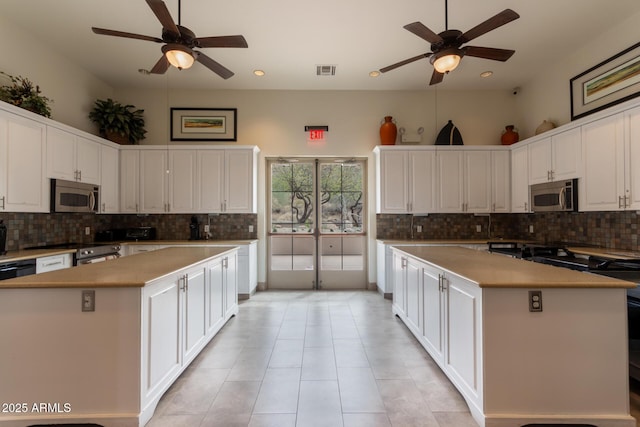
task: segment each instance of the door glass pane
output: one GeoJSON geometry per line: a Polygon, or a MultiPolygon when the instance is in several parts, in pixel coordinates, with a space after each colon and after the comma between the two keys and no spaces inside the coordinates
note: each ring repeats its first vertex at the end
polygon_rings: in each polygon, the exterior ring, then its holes
{"type": "Polygon", "coordinates": [[[363,203],[363,171],[362,164],[357,163],[349,164],[337,164],[321,164],[320,171],[321,195],[320,199],[321,207],[321,233],[361,233],[363,229],[362,217],[363,203]]]}
{"type": "Polygon", "coordinates": [[[270,238],[270,247],[271,261],[270,266],[271,270],[290,271],[313,271],[314,267],[315,247],[315,241],[313,235],[300,235],[296,236],[290,235],[272,235],[270,238]]]}
{"type": "Polygon", "coordinates": [[[313,211],[313,181],[314,165],[309,163],[273,163],[272,167],[271,186],[271,233],[290,233],[295,232],[310,233],[314,230],[313,211]]]}

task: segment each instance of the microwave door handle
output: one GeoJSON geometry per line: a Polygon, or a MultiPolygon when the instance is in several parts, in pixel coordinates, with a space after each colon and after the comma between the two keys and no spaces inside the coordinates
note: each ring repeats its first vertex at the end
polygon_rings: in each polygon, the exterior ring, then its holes
{"type": "Polygon", "coordinates": [[[92,190],[89,195],[89,207],[92,211],[95,210],[96,205],[96,201],[95,194],[92,190]]]}
{"type": "Polygon", "coordinates": [[[560,206],[562,210],[566,209],[566,189],[564,186],[560,191],[560,206]]]}

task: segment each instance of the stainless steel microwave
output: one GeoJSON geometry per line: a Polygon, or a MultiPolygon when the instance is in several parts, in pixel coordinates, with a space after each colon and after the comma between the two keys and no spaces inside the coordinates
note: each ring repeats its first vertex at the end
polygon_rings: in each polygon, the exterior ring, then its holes
{"type": "Polygon", "coordinates": [[[99,186],[91,184],[53,179],[51,182],[51,212],[98,212],[99,206],[99,186]]]}
{"type": "Polygon", "coordinates": [[[578,208],[578,196],[577,179],[567,180],[531,185],[530,190],[532,212],[538,212],[562,211],[571,212],[577,212],[578,208]]]}

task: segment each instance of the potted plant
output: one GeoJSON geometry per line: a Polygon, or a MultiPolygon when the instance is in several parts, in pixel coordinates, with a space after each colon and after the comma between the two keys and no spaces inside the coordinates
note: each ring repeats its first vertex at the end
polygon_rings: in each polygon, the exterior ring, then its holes
{"type": "Polygon", "coordinates": [[[39,86],[34,84],[27,78],[19,76],[15,77],[0,71],[2,75],[8,77],[13,84],[0,86],[0,100],[43,116],[49,118],[51,117],[51,111],[49,104],[52,100],[42,95],[39,86]]]}
{"type": "Polygon", "coordinates": [[[135,144],[144,139],[146,134],[145,125],[143,114],[144,110],[135,108],[134,106],[129,104],[125,105],[108,98],[107,100],[96,100],[93,108],[89,115],[90,120],[98,125],[100,135],[112,141],[122,144],[135,144]]]}

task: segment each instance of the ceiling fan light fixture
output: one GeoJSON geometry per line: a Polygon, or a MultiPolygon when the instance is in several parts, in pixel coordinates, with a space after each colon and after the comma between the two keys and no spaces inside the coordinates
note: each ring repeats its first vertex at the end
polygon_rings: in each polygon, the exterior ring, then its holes
{"type": "Polygon", "coordinates": [[[180,70],[190,68],[193,64],[195,60],[192,50],[182,45],[174,43],[166,45],[162,47],[162,51],[165,55],[169,63],[180,70]]]}
{"type": "Polygon", "coordinates": [[[434,67],[437,72],[444,74],[448,73],[454,70],[460,64],[461,56],[457,49],[448,49],[437,53],[431,57],[430,61],[434,67]]]}

